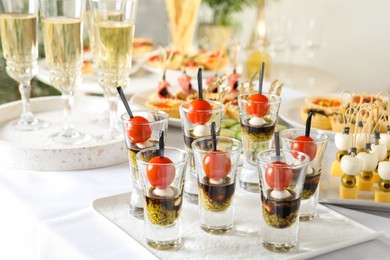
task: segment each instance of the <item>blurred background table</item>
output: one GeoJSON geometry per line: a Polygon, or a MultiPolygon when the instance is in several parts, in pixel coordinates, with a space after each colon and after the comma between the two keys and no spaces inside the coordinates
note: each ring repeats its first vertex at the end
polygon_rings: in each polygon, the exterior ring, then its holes
{"type": "Polygon", "coordinates": [[[339,81],[337,77],[331,73],[323,69],[316,68],[305,65],[292,64],[284,63],[276,63],[271,65],[272,69],[270,73],[270,79],[277,79],[284,83],[286,86],[299,91],[310,94],[321,94],[334,92],[339,90],[339,81]]]}

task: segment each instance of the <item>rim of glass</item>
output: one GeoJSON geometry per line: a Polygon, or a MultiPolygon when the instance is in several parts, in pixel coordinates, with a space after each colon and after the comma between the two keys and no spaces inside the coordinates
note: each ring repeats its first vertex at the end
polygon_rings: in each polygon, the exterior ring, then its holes
{"type": "MultiPolygon", "coordinates": [[[[304,157],[304,160],[302,161],[297,159],[297,161],[292,164],[286,164],[289,166],[293,166],[295,167],[300,166],[304,164],[308,164],[310,161],[310,157],[306,154],[302,152],[295,150],[284,149],[280,149],[280,152],[283,153],[296,153],[304,157]]],[[[271,153],[276,154],[276,150],[274,149],[269,149],[267,150],[261,151],[260,153],[256,155],[256,159],[259,163],[268,165],[271,162],[266,162],[260,159],[262,154],[271,153]]],[[[273,165],[276,167],[287,167],[284,165],[273,165]]],[[[271,157],[267,157],[265,158],[269,158],[271,157]]]]}
{"type": "MultiPolygon", "coordinates": [[[[226,153],[235,152],[238,150],[242,149],[243,145],[242,142],[235,138],[224,136],[216,136],[216,139],[225,139],[233,141],[233,143],[238,144],[238,145],[236,148],[226,152],[226,153]]],[[[195,150],[202,152],[210,152],[207,150],[201,149],[195,146],[196,143],[208,140],[212,141],[212,139],[209,135],[208,137],[204,137],[198,138],[193,141],[191,145],[192,149],[195,150]]]]}
{"type": "MultiPolygon", "coordinates": [[[[169,115],[165,112],[158,110],[142,109],[144,110],[136,110],[131,112],[135,115],[139,113],[150,113],[157,114],[163,116],[160,120],[152,122],[146,123],[136,123],[139,125],[150,125],[159,124],[164,121],[168,121],[169,117],[169,115]]],[[[130,117],[127,112],[125,112],[121,115],[121,119],[123,123],[127,123],[130,118],[130,117]]]]}
{"type": "MultiPolygon", "coordinates": [[[[305,135],[305,128],[288,128],[290,129],[285,129],[281,131],[280,132],[280,138],[289,140],[290,141],[299,142],[297,143],[306,142],[304,141],[297,141],[285,135],[288,133],[295,132],[303,133],[299,135],[305,135]]],[[[313,138],[315,142],[316,143],[322,143],[328,141],[329,137],[324,131],[316,129],[312,129],[309,131],[313,134],[315,134],[321,137],[321,139],[314,139],[315,138],[311,135],[309,136],[313,138]]]]}
{"type": "Polygon", "coordinates": [[[186,163],[188,160],[188,153],[184,150],[179,148],[168,146],[163,148],[165,149],[163,150],[169,150],[178,152],[182,154],[183,154],[183,156],[182,160],[176,162],[170,163],[163,163],[165,164],[159,163],[153,163],[147,162],[143,160],[140,158],[141,154],[146,152],[159,150],[159,148],[158,147],[154,147],[143,149],[136,154],[136,158],[137,162],[141,163],[144,165],[158,165],[156,166],[163,165],[180,165],[186,163]]]}
{"type": "Polygon", "coordinates": [[[211,100],[205,99],[203,99],[214,105],[218,106],[220,106],[215,109],[207,110],[193,110],[189,111],[191,110],[182,106],[189,104],[194,100],[189,101],[185,101],[181,103],[180,102],[179,109],[180,109],[187,113],[190,112],[201,112],[216,113],[220,112],[224,110],[224,104],[218,101],[211,100]]]}
{"type": "MultiPolygon", "coordinates": [[[[269,104],[273,104],[280,103],[281,101],[281,97],[277,95],[269,93],[261,93],[264,95],[268,97],[271,97],[276,99],[268,102],[269,104]]],[[[243,93],[238,96],[238,99],[244,102],[247,102],[247,99],[242,98],[248,96],[249,96],[253,94],[257,94],[259,92],[246,92],[248,93],[243,93]]],[[[252,101],[250,102],[257,103],[266,103],[264,102],[252,101]]]]}

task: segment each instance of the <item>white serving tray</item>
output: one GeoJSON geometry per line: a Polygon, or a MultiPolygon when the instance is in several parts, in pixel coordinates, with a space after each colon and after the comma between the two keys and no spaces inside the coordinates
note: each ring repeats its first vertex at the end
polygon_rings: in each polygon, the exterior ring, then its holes
{"type": "MultiPolygon", "coordinates": [[[[50,143],[47,138],[61,130],[63,119],[63,102],[60,96],[51,97],[35,98],[31,99],[31,106],[32,110],[37,117],[46,121],[51,124],[49,128],[35,131],[17,131],[13,130],[11,125],[19,116],[21,112],[22,106],[20,101],[13,102],[0,106],[0,159],[2,166],[14,168],[45,171],[80,170],[96,168],[122,163],[127,161],[127,154],[125,146],[124,139],[113,141],[104,141],[97,139],[85,145],[71,146],[67,146],[50,143]]],[[[76,96],[75,102],[72,112],[72,120],[80,132],[88,133],[93,137],[97,137],[103,134],[105,130],[105,124],[96,124],[96,120],[106,116],[107,106],[107,102],[102,97],[82,96],[76,96]]]]}
{"type": "Polygon", "coordinates": [[[260,228],[261,206],[260,195],[246,192],[237,187],[235,202],[235,226],[232,231],[223,235],[212,235],[204,232],[199,228],[198,213],[198,206],[184,202],[182,212],[183,247],[173,251],[159,251],[151,248],[144,243],[143,227],[143,221],[129,215],[129,203],[130,193],[116,195],[95,200],[92,205],[98,215],[103,217],[129,235],[129,239],[137,241],[140,245],[150,251],[150,255],[145,255],[145,258],[157,257],[161,259],[229,259],[233,257],[239,259],[305,259],[377,238],[382,234],[374,231],[340,214],[321,205],[319,207],[319,217],[312,221],[300,223],[299,238],[299,245],[296,250],[286,253],[276,253],[269,251],[261,246],[260,241],[261,232],[260,228]]]}

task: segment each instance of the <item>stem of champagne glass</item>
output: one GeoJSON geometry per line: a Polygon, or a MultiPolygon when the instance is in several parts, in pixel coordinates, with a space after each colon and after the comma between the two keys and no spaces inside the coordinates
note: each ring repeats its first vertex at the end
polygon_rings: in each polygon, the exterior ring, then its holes
{"type": "Polygon", "coordinates": [[[67,94],[63,94],[62,97],[64,101],[64,119],[63,132],[65,137],[72,137],[75,133],[75,126],[71,123],[69,119],[71,114],[72,106],[73,108],[74,98],[73,93],[65,93],[67,94]]]}
{"type": "Polygon", "coordinates": [[[32,113],[30,107],[30,103],[31,85],[29,84],[24,84],[20,83],[19,86],[19,90],[21,98],[22,104],[22,108],[23,110],[19,120],[18,124],[33,124],[38,122],[32,113]]]}
{"type": "Polygon", "coordinates": [[[109,109],[109,130],[108,130],[111,135],[114,136],[117,134],[118,130],[117,110],[118,106],[118,97],[116,96],[109,96],[107,97],[109,109]]]}

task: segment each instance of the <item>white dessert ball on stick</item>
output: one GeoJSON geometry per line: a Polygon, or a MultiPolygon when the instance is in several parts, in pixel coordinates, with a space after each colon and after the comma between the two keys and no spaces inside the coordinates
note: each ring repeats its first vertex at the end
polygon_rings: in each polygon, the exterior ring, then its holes
{"type": "Polygon", "coordinates": [[[386,158],[387,152],[386,145],[384,144],[377,144],[379,145],[374,144],[372,145],[371,146],[372,152],[376,154],[378,159],[378,161],[382,161],[386,158]]]}
{"type": "Polygon", "coordinates": [[[348,151],[352,145],[352,136],[351,134],[337,133],[336,132],[335,139],[335,144],[338,149],[344,151],[348,151]]]}
{"type": "Polygon", "coordinates": [[[380,162],[378,166],[378,173],[381,179],[386,180],[390,180],[390,161],[383,161],[385,162],[380,162]]]}
{"type": "Polygon", "coordinates": [[[378,162],[378,158],[376,154],[374,153],[373,153],[362,152],[358,154],[357,157],[358,158],[362,161],[363,165],[362,170],[368,172],[370,172],[374,170],[377,166],[378,162]]]}
{"type": "Polygon", "coordinates": [[[343,173],[349,175],[355,175],[359,174],[363,167],[363,162],[359,158],[351,156],[352,155],[346,155],[341,158],[340,166],[341,168],[343,173]]]}

